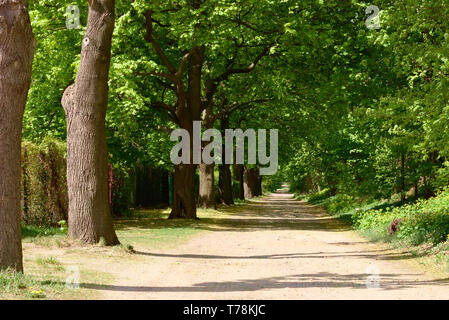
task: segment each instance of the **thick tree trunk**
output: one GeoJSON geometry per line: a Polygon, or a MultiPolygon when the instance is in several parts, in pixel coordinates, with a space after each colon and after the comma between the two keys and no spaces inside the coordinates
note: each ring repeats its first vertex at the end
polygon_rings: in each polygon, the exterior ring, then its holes
{"type": "Polygon", "coordinates": [[[173,187],[174,191],[173,198],[173,205],[172,210],[170,214],[169,219],[185,218],[190,219],[197,219],[196,210],[195,193],[194,189],[195,185],[194,180],[195,175],[196,167],[195,165],[186,165],[182,164],[175,167],[173,178],[173,187]]]}
{"type": "MultiPolygon", "coordinates": [[[[199,187],[198,206],[202,208],[209,208],[216,209],[215,194],[215,181],[214,172],[215,164],[209,164],[201,163],[199,166],[199,177],[200,175],[199,187]]],[[[211,108],[206,108],[203,113],[202,121],[202,125],[205,130],[213,128],[214,123],[213,112],[211,108]]],[[[210,142],[203,142],[203,147],[204,147],[210,142]]]]}
{"type": "Polygon", "coordinates": [[[190,218],[197,219],[194,179],[197,165],[193,164],[193,121],[201,121],[202,102],[201,95],[201,76],[204,59],[204,47],[197,47],[192,49],[192,53],[189,57],[188,90],[187,97],[187,101],[181,101],[184,94],[184,88],[178,95],[178,100],[177,117],[180,122],[179,124],[181,128],[186,130],[190,133],[191,141],[190,146],[191,150],[190,155],[190,164],[183,164],[175,166],[175,171],[173,177],[174,195],[173,199],[174,203],[168,219],[183,218],[190,218]]]}
{"type": "Polygon", "coordinates": [[[215,182],[214,171],[215,165],[211,164],[209,165],[203,163],[199,165],[199,187],[198,206],[202,208],[209,208],[216,209],[215,194],[215,188],[214,184],[215,182]]]}
{"type": "MultiPolygon", "coordinates": [[[[234,204],[232,190],[232,177],[229,164],[226,164],[225,145],[223,142],[222,149],[222,163],[219,167],[219,190],[220,202],[227,205],[231,205],[234,204]]],[[[225,133],[225,130],[229,128],[229,116],[224,116],[221,120],[221,127],[220,129],[223,137],[225,133]]]]}
{"type": "Polygon", "coordinates": [[[35,47],[35,40],[32,32],[28,10],[28,0],[0,0],[0,176],[0,269],[11,268],[19,272],[23,272],[20,223],[21,217],[21,190],[20,186],[21,164],[21,144],[23,115],[31,80],[31,70],[35,47]]]}
{"type": "Polygon", "coordinates": [[[259,171],[257,169],[256,171],[256,178],[255,195],[257,196],[261,196],[262,194],[262,176],[259,175],[259,171]]]}
{"type": "Polygon", "coordinates": [[[239,193],[238,198],[242,200],[246,199],[245,198],[244,187],[244,169],[243,165],[239,164],[235,164],[233,165],[234,175],[234,180],[238,181],[239,183],[239,193]]]}
{"type": "Polygon", "coordinates": [[[260,191],[259,187],[260,183],[260,177],[259,179],[258,169],[253,168],[249,169],[245,168],[244,175],[245,175],[244,188],[244,194],[245,198],[252,198],[258,196],[260,191]]]}
{"type": "Polygon", "coordinates": [[[193,132],[193,121],[191,115],[185,108],[185,114],[180,114],[181,123],[181,127],[190,133],[191,141],[190,146],[191,164],[183,164],[175,165],[175,169],[173,175],[173,203],[171,212],[168,219],[177,219],[182,218],[195,219],[197,218],[196,209],[195,184],[195,174],[197,165],[192,164],[193,140],[192,142],[193,132]]]}
{"type": "Polygon", "coordinates": [[[67,88],[63,96],[62,103],[66,113],[67,125],[67,178],[69,202],[69,237],[89,244],[98,243],[102,238],[105,245],[115,245],[119,243],[113,227],[112,219],[108,202],[108,169],[105,119],[108,100],[108,78],[111,54],[111,44],[114,25],[114,16],[115,0],[89,0],[89,9],[87,30],[82,43],[81,60],[75,84],[67,88]]]}
{"type": "Polygon", "coordinates": [[[232,178],[229,164],[224,164],[219,166],[219,189],[220,199],[221,203],[228,205],[233,205],[234,203],[232,191],[232,178]]]}

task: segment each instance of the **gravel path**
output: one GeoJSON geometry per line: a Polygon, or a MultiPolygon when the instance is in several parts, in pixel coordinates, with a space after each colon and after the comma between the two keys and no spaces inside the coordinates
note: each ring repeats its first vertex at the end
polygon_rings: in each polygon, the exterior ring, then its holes
{"type": "Polygon", "coordinates": [[[256,201],[245,211],[226,217],[221,229],[203,232],[185,244],[175,249],[154,252],[143,248],[136,248],[141,256],[139,263],[126,265],[123,269],[115,271],[116,283],[100,290],[103,299],[449,299],[449,281],[445,279],[434,279],[415,264],[408,255],[365,241],[341,222],[330,217],[317,208],[292,199],[292,195],[285,193],[276,193],[256,201]]]}

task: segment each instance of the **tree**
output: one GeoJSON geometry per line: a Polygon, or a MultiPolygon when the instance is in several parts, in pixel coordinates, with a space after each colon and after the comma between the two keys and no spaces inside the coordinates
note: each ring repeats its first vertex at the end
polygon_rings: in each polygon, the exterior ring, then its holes
{"type": "MultiPolygon", "coordinates": [[[[274,6],[267,1],[259,2],[255,5],[250,3],[228,3],[230,10],[226,10],[218,1],[182,1],[174,5],[163,4],[156,10],[146,5],[139,9],[144,13],[146,21],[146,41],[151,44],[161,64],[154,68],[154,60],[152,64],[153,70],[138,74],[157,77],[167,95],[163,95],[162,100],[151,101],[154,107],[166,111],[179,127],[188,131],[193,139],[193,121],[200,121],[203,110],[207,112],[214,106],[214,98],[220,85],[237,75],[243,75],[252,72],[263,57],[267,56],[276,45],[283,32],[284,19],[289,17],[289,4],[281,4],[274,6]],[[274,15],[274,19],[261,22],[261,16],[268,18],[274,15]],[[216,29],[215,35],[208,32],[211,28],[216,29]],[[172,64],[173,59],[177,61],[177,65],[172,64]],[[183,73],[187,64],[187,74],[183,73]]],[[[175,166],[174,179],[174,204],[169,218],[196,218],[196,212],[194,188],[194,176],[197,165],[192,162],[193,152],[191,152],[191,164],[182,164],[175,166]]],[[[210,186],[214,179],[210,178],[214,171],[201,167],[209,174],[204,180],[210,186]]],[[[200,199],[212,199],[211,188],[207,187],[200,199]]]]}
{"type": "MultiPolygon", "coordinates": [[[[222,152],[223,156],[222,163],[219,167],[219,196],[221,203],[228,205],[234,204],[232,189],[232,176],[230,168],[230,164],[227,164],[225,152],[225,142],[222,145],[222,152]]],[[[220,130],[223,137],[226,129],[229,129],[229,116],[227,114],[222,115],[221,119],[220,130]]]]}
{"type": "Polygon", "coordinates": [[[32,64],[35,48],[35,39],[33,35],[28,10],[28,0],[0,0],[0,76],[0,169],[2,173],[0,184],[0,268],[11,268],[17,271],[23,272],[20,222],[21,218],[20,190],[22,121],[29,88],[31,81],[32,64]]]}
{"type": "Polygon", "coordinates": [[[69,201],[69,237],[80,240],[86,243],[98,243],[102,238],[105,245],[115,245],[119,242],[114,230],[108,202],[108,168],[105,120],[108,98],[108,83],[111,54],[111,45],[114,26],[114,20],[115,0],[88,0],[89,10],[87,28],[83,41],[81,53],[81,60],[75,83],[65,90],[62,101],[67,121],[67,177],[69,201]]]}

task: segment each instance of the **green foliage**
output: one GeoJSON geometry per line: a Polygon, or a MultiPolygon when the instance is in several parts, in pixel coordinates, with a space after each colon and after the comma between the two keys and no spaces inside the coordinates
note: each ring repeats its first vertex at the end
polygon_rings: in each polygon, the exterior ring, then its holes
{"type": "Polygon", "coordinates": [[[35,226],[22,224],[21,229],[22,237],[23,239],[30,238],[35,238],[40,237],[51,236],[60,234],[64,235],[67,234],[67,229],[65,228],[42,227],[35,226]]]}
{"type": "Polygon", "coordinates": [[[324,201],[323,206],[329,213],[334,214],[340,213],[346,211],[350,209],[356,205],[356,203],[353,197],[349,195],[343,194],[337,194],[337,195],[330,197],[324,201]]]}
{"type": "Polygon", "coordinates": [[[280,172],[278,172],[274,175],[268,176],[264,176],[262,180],[262,187],[263,191],[271,192],[275,192],[276,190],[281,188],[282,184],[285,180],[283,174],[280,172]]]}
{"type": "MultiPolygon", "coordinates": [[[[447,72],[449,65],[449,5],[444,0],[396,2],[381,0],[375,3],[381,10],[379,30],[368,30],[365,25],[365,1],[292,1],[252,0],[246,1],[214,0],[197,3],[190,1],[133,1],[117,0],[109,85],[110,91],[106,124],[109,158],[114,170],[112,197],[112,212],[124,215],[135,199],[136,166],[143,164],[165,170],[173,170],[169,156],[172,145],[168,133],[177,126],[164,110],[154,109],[154,102],[161,101],[171,106],[178,101],[170,78],[159,76],[171,72],[145,37],[145,11],[153,9],[153,36],[170,63],[177,69],[185,55],[194,47],[204,47],[203,86],[230,68],[243,68],[251,65],[263,48],[271,43],[272,47],[251,73],[234,75],[220,84],[213,108],[216,113],[224,106],[264,97],[270,101],[231,112],[230,127],[279,129],[279,151],[281,174],[264,178],[264,190],[274,191],[283,180],[287,180],[293,192],[310,194],[307,201],[323,205],[330,213],[347,217],[353,213],[357,227],[382,237],[386,226],[394,218],[405,218],[397,237],[416,243],[426,241],[439,242],[444,240],[447,223],[442,195],[399,208],[391,206],[393,199],[428,198],[447,186],[449,179],[449,132],[447,125],[449,102],[447,72]],[[365,205],[357,199],[370,199],[365,205]]],[[[62,143],[44,137],[65,138],[65,117],[60,102],[64,89],[73,82],[79,61],[81,44],[86,25],[88,3],[80,0],[37,0],[30,2],[29,9],[37,43],[32,82],[24,118],[24,126],[22,200],[25,223],[46,226],[58,226],[58,221],[67,220],[67,201],[65,175],[65,148],[62,143]],[[65,11],[69,4],[78,4],[81,14],[81,29],[65,29],[65,11]]],[[[180,80],[187,90],[188,61],[180,80]]],[[[239,185],[233,180],[233,192],[237,196],[239,185]]]]}
{"type": "MultiPolygon", "coordinates": [[[[3,299],[40,299],[47,298],[48,293],[53,300],[65,290],[65,283],[61,281],[53,281],[49,280],[45,281],[40,281],[37,277],[26,274],[16,272],[12,270],[7,269],[5,270],[0,270],[0,296],[3,299]]],[[[46,262],[56,262],[51,259],[46,262]]],[[[59,266],[58,270],[63,269],[59,266]]]]}
{"type": "Polygon", "coordinates": [[[449,189],[441,192],[435,197],[426,200],[422,199],[412,204],[408,204],[398,207],[389,207],[377,210],[373,209],[360,211],[353,216],[354,226],[358,229],[363,230],[367,230],[375,228],[384,227],[383,234],[387,233],[386,226],[395,219],[402,219],[397,234],[397,239],[402,240],[414,245],[429,242],[436,244],[447,240],[449,233],[449,189]]]}
{"type": "Polygon", "coordinates": [[[330,190],[328,189],[324,189],[320,191],[309,195],[306,199],[309,202],[313,204],[317,204],[324,200],[329,198],[330,196],[330,190]]]}
{"type": "Polygon", "coordinates": [[[41,144],[36,144],[29,142],[23,142],[22,149],[22,190],[23,220],[28,224],[39,226],[57,226],[59,221],[67,219],[68,202],[66,176],[66,145],[53,139],[47,138],[41,144]]]}

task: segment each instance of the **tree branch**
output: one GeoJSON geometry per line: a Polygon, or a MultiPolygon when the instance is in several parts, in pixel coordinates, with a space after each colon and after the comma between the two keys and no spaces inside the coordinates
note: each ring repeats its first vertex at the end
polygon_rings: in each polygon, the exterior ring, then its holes
{"type": "Polygon", "coordinates": [[[151,104],[145,103],[151,107],[158,109],[167,111],[167,113],[171,120],[177,124],[179,124],[180,123],[178,118],[176,114],[176,108],[160,101],[156,101],[151,104]]]}
{"type": "Polygon", "coordinates": [[[171,74],[176,74],[176,70],[173,66],[169,61],[165,54],[159,45],[155,40],[153,37],[153,25],[152,14],[153,12],[154,11],[150,10],[145,12],[146,22],[146,31],[145,40],[151,43],[160,58],[171,74]]]}
{"type": "Polygon", "coordinates": [[[234,68],[229,68],[223,73],[217,77],[209,80],[206,84],[205,92],[206,98],[203,104],[203,110],[213,105],[213,98],[217,90],[219,84],[224,81],[228,80],[231,75],[249,73],[254,70],[257,65],[262,58],[269,53],[270,49],[275,46],[275,42],[273,42],[268,45],[258,54],[254,60],[248,67],[234,68]]]}
{"type": "Polygon", "coordinates": [[[249,105],[264,103],[268,102],[271,100],[266,98],[264,99],[257,99],[253,100],[243,103],[238,104],[237,101],[236,101],[228,107],[230,108],[225,108],[220,111],[214,115],[214,120],[219,119],[223,117],[224,116],[228,116],[233,112],[249,105]]]}

